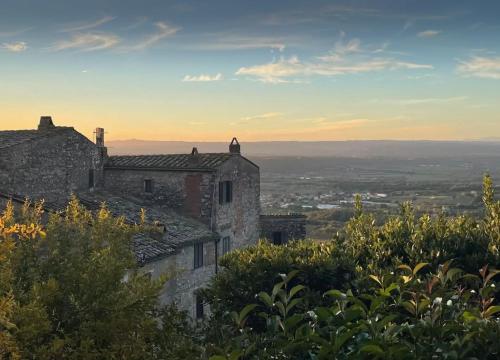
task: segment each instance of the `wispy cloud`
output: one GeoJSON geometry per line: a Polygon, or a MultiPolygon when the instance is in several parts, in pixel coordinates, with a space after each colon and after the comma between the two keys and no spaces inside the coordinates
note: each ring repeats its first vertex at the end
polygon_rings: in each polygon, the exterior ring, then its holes
{"type": "Polygon", "coordinates": [[[440,34],[441,32],[442,31],[434,30],[427,30],[425,31],[424,31],[417,33],[417,37],[424,38],[431,38],[436,36],[440,34]]]}
{"type": "Polygon", "coordinates": [[[401,99],[382,99],[384,100],[376,99],[372,100],[372,102],[377,103],[382,103],[402,105],[411,105],[434,104],[445,104],[461,102],[467,100],[467,96],[455,96],[451,97],[435,97],[423,98],[401,99]]]}
{"type": "Polygon", "coordinates": [[[0,37],[11,37],[19,35],[27,32],[33,29],[32,27],[28,27],[24,28],[10,31],[0,31],[0,37]]]}
{"type": "Polygon", "coordinates": [[[121,39],[117,35],[109,33],[86,33],[84,34],[76,34],[72,36],[70,40],[63,40],[55,43],[50,49],[54,51],[58,51],[71,49],[83,51],[87,52],[94,51],[109,49],[114,47],[120,43],[121,39]]]}
{"type": "Polygon", "coordinates": [[[340,41],[336,43],[334,49],[325,55],[319,56],[310,61],[306,62],[301,61],[296,55],[288,58],[283,57],[270,63],[239,68],[235,75],[243,75],[250,76],[260,81],[268,83],[281,83],[295,81],[297,77],[312,76],[333,76],[371,72],[384,70],[407,69],[433,69],[433,65],[415,63],[391,58],[380,57],[374,56],[373,52],[362,50],[361,43],[358,39],[354,39],[347,42],[340,41]]]}
{"type": "Polygon", "coordinates": [[[106,16],[91,22],[75,24],[66,27],[61,30],[61,32],[77,32],[92,29],[100,26],[109,22],[113,21],[116,17],[108,16],[106,16]]]}
{"type": "Polygon", "coordinates": [[[483,78],[496,79],[500,79],[500,57],[474,57],[469,60],[461,62],[457,67],[458,72],[466,76],[470,76],[483,78]]]}
{"type": "Polygon", "coordinates": [[[184,82],[208,82],[219,81],[223,79],[223,77],[221,73],[217,73],[216,75],[203,74],[196,76],[189,75],[185,75],[183,79],[181,80],[184,82]]]}
{"type": "Polygon", "coordinates": [[[283,118],[284,114],[280,112],[268,112],[266,113],[265,113],[243,117],[237,121],[231,122],[230,125],[232,126],[245,124],[258,122],[261,121],[275,119],[275,120],[283,118]]]}
{"type": "Polygon", "coordinates": [[[3,43],[0,47],[8,51],[13,52],[21,52],[26,51],[28,47],[26,42],[24,42],[20,41],[22,42],[3,43]]]}
{"type": "Polygon", "coordinates": [[[180,28],[171,25],[165,22],[156,22],[155,25],[157,31],[144,38],[143,40],[139,42],[134,45],[125,47],[121,50],[132,51],[142,50],[152,46],[160,41],[165,38],[175,35],[180,29],[180,28]]]}
{"type": "Polygon", "coordinates": [[[203,43],[194,45],[195,48],[201,50],[242,50],[265,49],[273,49],[281,52],[285,50],[286,47],[284,39],[264,36],[245,36],[229,34],[213,34],[209,36],[209,38],[204,40],[203,43]]]}
{"type": "Polygon", "coordinates": [[[241,118],[241,121],[246,122],[257,120],[265,120],[269,119],[282,117],[284,114],[280,112],[268,112],[266,113],[260,114],[241,118]]]}

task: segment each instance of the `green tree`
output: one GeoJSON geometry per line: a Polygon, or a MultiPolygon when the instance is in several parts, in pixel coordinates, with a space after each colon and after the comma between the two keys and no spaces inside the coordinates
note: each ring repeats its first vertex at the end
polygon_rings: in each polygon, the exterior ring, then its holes
{"type": "MultiPolygon", "coordinates": [[[[20,237],[14,242],[7,269],[12,279],[10,293],[16,304],[11,312],[11,322],[15,325],[7,332],[16,342],[22,358],[45,359],[146,359],[155,357],[155,338],[158,328],[156,304],[163,281],[152,281],[138,270],[131,248],[132,234],[139,229],[125,223],[124,218],[113,218],[103,205],[96,215],[83,208],[76,199],[72,199],[65,211],[59,214],[50,214],[46,228],[41,233],[41,206],[30,207],[28,203],[21,209],[16,226],[31,232],[32,236],[29,242],[20,237]]],[[[9,238],[2,235],[2,242],[6,242],[9,238]]],[[[13,215],[8,220],[13,222],[13,215]]]]}

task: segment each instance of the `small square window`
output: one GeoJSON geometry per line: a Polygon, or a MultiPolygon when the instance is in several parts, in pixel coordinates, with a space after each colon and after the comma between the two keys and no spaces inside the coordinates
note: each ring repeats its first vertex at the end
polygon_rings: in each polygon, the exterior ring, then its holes
{"type": "Polygon", "coordinates": [[[203,243],[197,243],[195,244],[194,245],[194,270],[203,266],[203,243]]]}
{"type": "Polygon", "coordinates": [[[153,181],[151,179],[147,179],[145,180],[144,181],[144,189],[145,193],[153,193],[153,181]]]}
{"type": "Polygon", "coordinates": [[[227,253],[231,250],[231,241],[230,243],[231,238],[229,237],[224,237],[222,243],[222,255],[226,254],[227,253]]]}

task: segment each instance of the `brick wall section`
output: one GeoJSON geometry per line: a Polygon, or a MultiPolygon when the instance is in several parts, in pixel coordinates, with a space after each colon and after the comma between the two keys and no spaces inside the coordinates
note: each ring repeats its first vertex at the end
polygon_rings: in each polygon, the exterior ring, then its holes
{"type": "Polygon", "coordinates": [[[94,175],[96,186],[102,185],[103,163],[104,159],[103,150],[72,128],[56,128],[49,130],[46,136],[11,147],[2,150],[0,157],[0,190],[7,193],[28,196],[32,198],[43,198],[49,201],[65,199],[73,192],[87,191],[89,186],[89,170],[94,168],[94,175]]]}
{"type": "Polygon", "coordinates": [[[176,210],[184,214],[194,217],[209,225],[212,208],[212,197],[214,172],[206,172],[172,171],[146,170],[112,169],[105,169],[104,182],[106,188],[118,193],[122,192],[140,199],[144,206],[151,205],[157,205],[176,210]],[[145,193],[144,182],[147,179],[152,180],[153,186],[153,193],[145,193]]]}
{"type": "Polygon", "coordinates": [[[281,232],[283,241],[286,242],[292,240],[298,240],[306,238],[306,217],[301,214],[289,214],[285,215],[263,215],[260,217],[261,233],[261,238],[266,239],[272,242],[274,232],[281,232]]]}

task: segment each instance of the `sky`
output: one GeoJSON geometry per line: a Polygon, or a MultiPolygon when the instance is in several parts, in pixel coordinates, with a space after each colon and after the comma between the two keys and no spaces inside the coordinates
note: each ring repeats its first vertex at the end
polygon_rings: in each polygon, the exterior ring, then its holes
{"type": "Polygon", "coordinates": [[[236,136],[242,141],[275,140],[326,140],[409,139],[450,140],[498,138],[500,134],[500,3],[496,0],[370,0],[360,1],[288,0],[211,0],[197,1],[141,0],[0,0],[0,130],[35,128],[41,115],[51,115],[56,125],[73,126],[90,138],[95,127],[105,127],[108,139],[224,141],[236,136]]]}

